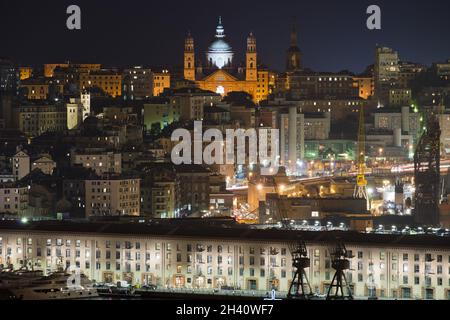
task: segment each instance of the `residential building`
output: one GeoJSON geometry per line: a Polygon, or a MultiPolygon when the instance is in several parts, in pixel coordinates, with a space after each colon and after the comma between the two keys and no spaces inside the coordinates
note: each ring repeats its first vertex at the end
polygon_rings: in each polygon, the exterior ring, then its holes
{"type": "Polygon", "coordinates": [[[25,216],[27,212],[28,206],[28,192],[29,190],[28,185],[18,182],[2,182],[0,185],[0,214],[13,215],[19,217],[25,216]]]}
{"type": "Polygon", "coordinates": [[[54,105],[32,104],[21,106],[13,110],[13,117],[17,127],[20,130],[29,137],[35,137],[47,132],[60,132],[67,129],[67,111],[64,105],[58,104],[54,105]]]}
{"type": "Polygon", "coordinates": [[[120,174],[122,171],[122,157],[121,153],[114,152],[99,148],[87,148],[82,150],[73,150],[71,153],[71,166],[80,165],[88,169],[93,169],[97,175],[102,175],[105,173],[113,173],[120,174]]]}
{"type": "MultiPolygon", "coordinates": [[[[153,84],[154,77],[153,73],[151,69],[144,68],[141,66],[135,66],[135,67],[124,70],[122,74],[122,95],[124,100],[128,100],[143,99],[153,96],[153,84]]],[[[170,85],[170,79],[169,81],[169,87],[170,85]]]]}
{"type": "Polygon", "coordinates": [[[16,180],[20,180],[24,177],[30,173],[30,157],[27,152],[23,150],[19,150],[12,158],[12,172],[16,180]]]}
{"type": "Polygon", "coordinates": [[[102,90],[102,92],[114,98],[122,95],[122,75],[118,71],[112,70],[103,69],[99,70],[94,70],[82,73],[79,74],[80,88],[81,90],[85,90],[94,88],[98,88],[102,90]]]}
{"type": "Polygon", "coordinates": [[[140,216],[140,179],[116,174],[104,174],[104,175],[90,178],[85,181],[85,190],[86,208],[85,213],[86,217],[97,216],[140,216]]]}
{"type": "Polygon", "coordinates": [[[171,86],[171,78],[170,74],[168,70],[163,70],[159,71],[153,71],[152,74],[152,78],[153,96],[160,96],[165,90],[170,88],[171,86]]]}

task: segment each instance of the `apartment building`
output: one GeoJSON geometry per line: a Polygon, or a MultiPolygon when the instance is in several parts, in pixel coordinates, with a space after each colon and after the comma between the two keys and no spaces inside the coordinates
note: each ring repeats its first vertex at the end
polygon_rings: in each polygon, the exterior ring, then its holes
{"type": "Polygon", "coordinates": [[[8,183],[0,183],[0,214],[10,214],[20,216],[24,215],[26,213],[28,206],[28,186],[18,183],[6,182],[8,183]]]}
{"type": "Polygon", "coordinates": [[[8,263],[18,268],[25,258],[37,268],[42,268],[47,274],[59,266],[76,266],[91,279],[106,282],[127,281],[133,284],[152,284],[176,288],[218,288],[225,285],[239,289],[266,292],[273,288],[280,292],[286,292],[289,287],[293,270],[289,244],[302,238],[306,243],[311,265],[306,270],[313,292],[325,294],[334,274],[329,252],[334,248],[337,235],[345,243],[350,256],[350,269],[346,270],[346,276],[355,297],[368,297],[368,287],[375,287],[378,297],[394,299],[450,299],[450,247],[448,239],[426,235],[404,236],[355,233],[313,232],[304,232],[280,230],[260,230],[248,228],[223,227],[210,223],[184,222],[183,227],[169,223],[165,224],[159,220],[158,224],[134,223],[122,224],[112,223],[65,223],[63,231],[53,224],[37,223],[32,228],[11,222],[1,222],[0,227],[0,263],[8,263]]]}
{"type": "Polygon", "coordinates": [[[128,177],[116,174],[104,174],[101,176],[95,177],[85,181],[85,188],[86,208],[85,213],[86,217],[95,216],[140,216],[140,179],[128,177]]]}
{"type": "Polygon", "coordinates": [[[80,165],[86,168],[95,170],[97,175],[101,175],[105,173],[113,173],[120,174],[122,171],[122,157],[121,153],[117,153],[112,151],[108,151],[101,149],[88,148],[83,150],[75,150],[71,152],[71,166],[80,165]]]}

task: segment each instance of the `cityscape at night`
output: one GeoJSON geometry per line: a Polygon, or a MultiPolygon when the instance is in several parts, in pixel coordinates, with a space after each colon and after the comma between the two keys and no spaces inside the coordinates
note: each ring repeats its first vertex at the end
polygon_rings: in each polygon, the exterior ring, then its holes
{"type": "MultiPolygon", "coordinates": [[[[114,4],[104,1],[0,1],[0,296],[0,300],[43,300],[238,301],[232,310],[225,305],[221,315],[272,315],[279,301],[338,300],[364,300],[369,304],[387,300],[450,300],[450,42],[445,39],[450,30],[450,2],[360,1],[229,1],[226,5],[206,1],[176,2],[130,1],[114,4]]],[[[173,314],[212,317],[221,311],[186,304],[173,307],[173,314]]]]}

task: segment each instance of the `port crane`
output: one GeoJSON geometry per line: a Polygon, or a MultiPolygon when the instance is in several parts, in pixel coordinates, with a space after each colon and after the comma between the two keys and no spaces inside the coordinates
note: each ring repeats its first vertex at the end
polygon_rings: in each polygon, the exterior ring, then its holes
{"type": "Polygon", "coordinates": [[[350,269],[350,263],[349,259],[354,258],[347,250],[344,243],[338,240],[335,248],[329,251],[332,259],[332,266],[335,271],[332,281],[328,289],[326,300],[353,300],[353,295],[345,274],[345,270],[350,269]]]}
{"type": "Polygon", "coordinates": [[[357,158],[356,156],[357,164],[357,174],[356,183],[354,191],[354,198],[359,199],[368,199],[367,192],[367,181],[365,177],[365,128],[364,107],[365,106],[361,105],[359,115],[358,143],[357,148],[357,158]]]}

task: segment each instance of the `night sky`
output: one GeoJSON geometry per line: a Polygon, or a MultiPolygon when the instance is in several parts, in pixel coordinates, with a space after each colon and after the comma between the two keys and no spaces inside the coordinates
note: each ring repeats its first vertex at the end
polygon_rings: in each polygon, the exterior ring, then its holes
{"type": "Polygon", "coordinates": [[[403,0],[347,0],[343,1],[329,0],[302,1],[266,0],[228,0],[186,0],[182,1],[164,0],[128,0],[124,1],[100,0],[41,0],[37,1],[9,0],[0,0],[0,56],[12,58],[19,63],[32,65],[61,62],[68,60],[75,62],[100,62],[107,66],[146,65],[157,66],[182,65],[183,38],[189,29],[196,40],[196,53],[204,59],[204,53],[215,32],[218,15],[222,16],[226,35],[235,52],[235,63],[244,59],[245,39],[250,30],[256,35],[260,62],[282,72],[285,64],[285,52],[289,44],[289,31],[293,18],[297,22],[300,48],[304,53],[304,66],[320,71],[336,71],[348,69],[354,72],[361,72],[374,61],[374,50],[376,43],[398,49],[401,59],[428,64],[450,58],[450,18],[450,0],[411,1],[403,0]],[[366,27],[366,7],[371,4],[378,4],[382,10],[382,31],[369,31],[366,27]],[[66,7],[72,4],[80,5],[82,13],[82,31],[69,31],[66,27],[66,7]]]}

